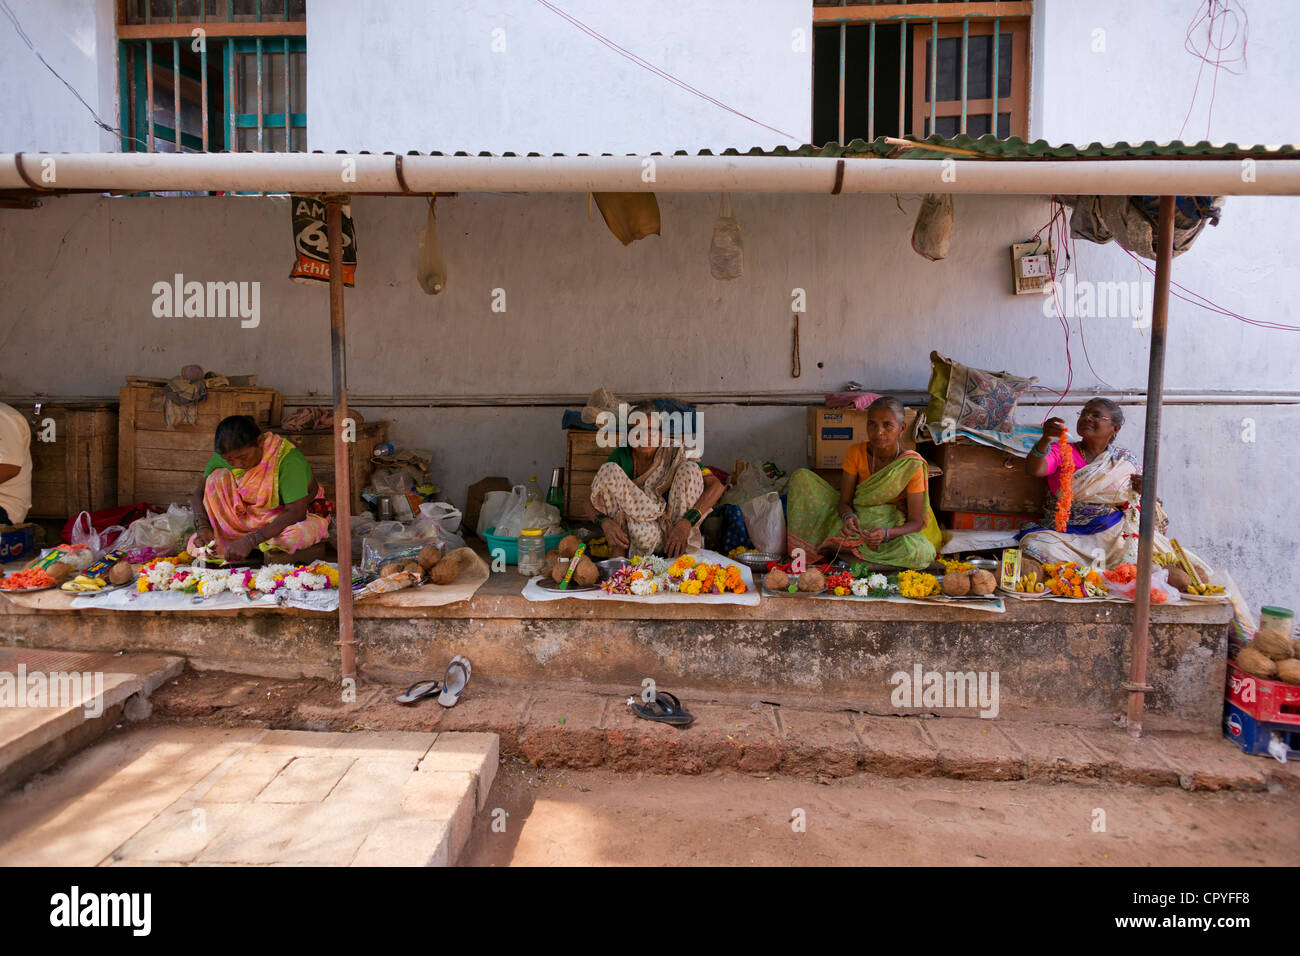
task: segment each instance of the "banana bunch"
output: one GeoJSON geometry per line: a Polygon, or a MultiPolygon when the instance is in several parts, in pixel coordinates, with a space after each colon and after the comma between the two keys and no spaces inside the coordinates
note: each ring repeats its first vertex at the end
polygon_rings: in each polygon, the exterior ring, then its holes
{"type": "Polygon", "coordinates": [[[1177,555],[1171,552],[1154,552],[1153,559],[1158,566],[1162,568],[1173,568],[1181,566],[1177,555]]]}
{"type": "Polygon", "coordinates": [[[61,584],[61,590],[72,592],[96,592],[105,587],[107,583],[106,579],[98,577],[89,577],[83,574],[61,584]]]}
{"type": "Polygon", "coordinates": [[[1085,595],[1089,597],[1100,597],[1108,595],[1108,589],[1102,585],[1089,581],[1085,581],[1084,587],[1085,595]]]}
{"type": "Polygon", "coordinates": [[[1018,579],[1015,587],[1016,591],[1023,593],[1040,593],[1044,591],[1044,584],[1037,579],[1037,572],[1029,572],[1018,579]]]}
{"type": "Polygon", "coordinates": [[[1226,592],[1223,586],[1204,584],[1191,584],[1188,588],[1188,593],[1205,596],[1212,595],[1218,595],[1226,592]]]}

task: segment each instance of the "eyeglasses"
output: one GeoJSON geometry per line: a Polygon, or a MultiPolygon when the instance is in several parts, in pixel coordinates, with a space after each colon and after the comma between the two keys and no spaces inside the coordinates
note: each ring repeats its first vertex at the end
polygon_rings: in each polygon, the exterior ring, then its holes
{"type": "Polygon", "coordinates": [[[1088,420],[1093,420],[1102,422],[1111,423],[1113,419],[1091,410],[1080,412],[1079,421],[1088,420]]]}

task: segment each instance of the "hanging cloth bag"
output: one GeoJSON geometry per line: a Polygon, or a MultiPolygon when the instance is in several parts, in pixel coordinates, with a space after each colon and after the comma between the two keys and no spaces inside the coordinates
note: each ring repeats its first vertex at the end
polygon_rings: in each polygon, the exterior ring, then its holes
{"type": "Polygon", "coordinates": [[[728,280],[740,277],[743,272],[743,247],[740,226],[737,220],[733,217],[729,194],[724,192],[721,197],[719,215],[714,224],[712,240],[709,253],[710,271],[713,278],[720,280],[728,280]]]}

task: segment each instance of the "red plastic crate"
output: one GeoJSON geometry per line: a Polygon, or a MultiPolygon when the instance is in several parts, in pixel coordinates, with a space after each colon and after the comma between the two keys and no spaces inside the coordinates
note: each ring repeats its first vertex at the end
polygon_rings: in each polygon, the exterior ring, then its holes
{"type": "Polygon", "coordinates": [[[1230,659],[1228,663],[1226,692],[1225,697],[1228,702],[1260,723],[1300,725],[1300,685],[1294,685],[1279,681],[1259,678],[1244,673],[1230,659]]]}

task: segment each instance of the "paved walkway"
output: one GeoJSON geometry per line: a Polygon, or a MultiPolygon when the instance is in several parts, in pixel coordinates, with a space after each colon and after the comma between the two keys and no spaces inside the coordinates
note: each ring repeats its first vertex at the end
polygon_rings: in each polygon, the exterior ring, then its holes
{"type": "Polygon", "coordinates": [[[486,799],[498,765],[497,738],[491,734],[387,732],[330,733],[160,726],[144,726],[115,733],[0,801],[0,865],[122,866],[135,865],[450,865],[469,840],[473,818],[486,799]]]}

